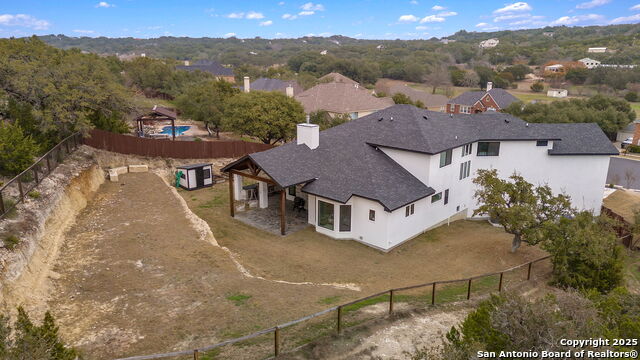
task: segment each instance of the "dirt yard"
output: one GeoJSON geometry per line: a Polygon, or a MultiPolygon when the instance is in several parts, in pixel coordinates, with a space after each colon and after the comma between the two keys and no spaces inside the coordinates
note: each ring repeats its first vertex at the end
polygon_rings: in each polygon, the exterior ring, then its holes
{"type": "MultiPolygon", "coordinates": [[[[228,184],[191,192],[172,189],[153,173],[123,174],[118,183],[106,182],[81,213],[69,231],[52,275],[52,294],[48,305],[59,323],[63,337],[93,360],[188,349],[244,335],[288,321],[379,290],[422,282],[457,278],[499,270],[540,257],[544,253],[536,248],[524,247],[515,254],[509,252],[510,236],[483,222],[461,221],[429,232],[386,254],[353,241],[337,241],[318,234],[310,227],[284,237],[257,230],[228,216],[228,184]],[[197,222],[204,219],[211,229],[213,237],[197,222]]],[[[263,358],[271,354],[272,338],[266,337],[238,346],[229,346],[217,353],[223,358],[263,358]]]]}

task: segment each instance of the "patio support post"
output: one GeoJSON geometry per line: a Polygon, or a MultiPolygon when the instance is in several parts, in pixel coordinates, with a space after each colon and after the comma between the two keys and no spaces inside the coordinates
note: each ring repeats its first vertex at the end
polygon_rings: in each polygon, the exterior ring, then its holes
{"type": "Polygon", "coordinates": [[[263,209],[268,207],[268,185],[266,182],[260,181],[258,183],[258,190],[259,208],[263,209]]]}
{"type": "Polygon", "coordinates": [[[235,216],[234,211],[235,211],[234,196],[234,180],[235,174],[230,173],[229,180],[229,192],[230,200],[229,198],[230,206],[230,216],[233,217],[235,216]]]}
{"type": "Polygon", "coordinates": [[[242,176],[237,174],[232,174],[233,179],[234,183],[234,187],[233,188],[235,199],[239,200],[243,200],[246,199],[246,194],[243,190],[243,185],[242,176]]]}
{"type": "Polygon", "coordinates": [[[175,120],[173,119],[171,119],[172,128],[172,132],[173,140],[175,141],[176,136],[175,129],[175,120]]]}
{"type": "Polygon", "coordinates": [[[286,209],[286,199],[285,188],[282,188],[280,192],[280,225],[281,235],[285,235],[286,231],[286,217],[285,213],[286,209]]]}

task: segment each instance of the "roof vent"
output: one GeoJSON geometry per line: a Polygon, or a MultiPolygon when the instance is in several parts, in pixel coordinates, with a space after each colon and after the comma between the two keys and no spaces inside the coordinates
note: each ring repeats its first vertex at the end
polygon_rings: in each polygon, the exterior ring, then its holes
{"type": "Polygon", "coordinates": [[[458,136],[456,134],[455,139],[456,140],[458,140],[458,136]]]}
{"type": "Polygon", "coordinates": [[[453,113],[450,113],[450,118],[453,118],[453,113]]]}
{"type": "Polygon", "coordinates": [[[393,121],[393,117],[391,115],[390,120],[391,121],[393,121]]]}
{"type": "Polygon", "coordinates": [[[504,119],[504,122],[508,124],[509,122],[510,124],[510,120],[506,119],[504,119]]]}
{"type": "Polygon", "coordinates": [[[529,127],[529,123],[526,123],[526,127],[529,127]]]}
{"type": "Polygon", "coordinates": [[[380,121],[384,120],[383,119],[383,117],[381,117],[377,120],[380,121]]]}
{"type": "Polygon", "coordinates": [[[422,117],[426,120],[428,120],[428,117],[425,115],[422,117]]]}

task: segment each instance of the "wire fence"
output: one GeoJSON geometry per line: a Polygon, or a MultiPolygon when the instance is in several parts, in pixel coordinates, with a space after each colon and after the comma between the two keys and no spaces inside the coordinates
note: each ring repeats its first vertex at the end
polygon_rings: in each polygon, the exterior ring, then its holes
{"type": "Polygon", "coordinates": [[[382,313],[360,310],[372,305],[385,304],[384,316],[393,314],[399,310],[395,308],[401,303],[416,307],[420,307],[458,301],[469,300],[473,297],[501,291],[509,286],[531,280],[534,276],[534,264],[547,260],[551,256],[546,256],[523,264],[500,271],[462,279],[431,282],[386,290],[314,313],[301,318],[244,336],[198,348],[167,353],[137,356],[117,359],[126,360],[164,359],[168,358],[200,360],[218,354],[221,348],[246,342],[255,341],[262,344],[261,350],[270,350],[268,354],[260,354],[256,358],[272,358],[295,350],[312,341],[328,335],[339,335],[347,328],[357,326],[380,317],[382,313]]]}
{"type": "Polygon", "coordinates": [[[39,197],[39,194],[33,192],[36,186],[40,184],[67,156],[77,149],[81,142],[81,136],[78,132],[64,139],[41,157],[35,161],[35,163],[0,187],[0,220],[13,214],[17,205],[22,202],[28,196],[35,198],[39,197]]]}

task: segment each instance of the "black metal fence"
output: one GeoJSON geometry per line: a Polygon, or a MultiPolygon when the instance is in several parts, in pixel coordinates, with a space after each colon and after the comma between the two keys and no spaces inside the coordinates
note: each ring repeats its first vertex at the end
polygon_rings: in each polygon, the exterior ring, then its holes
{"type": "Polygon", "coordinates": [[[0,187],[0,220],[10,215],[18,204],[23,201],[27,196],[38,197],[38,195],[32,190],[57,167],[57,165],[63,162],[65,158],[79,146],[81,142],[81,136],[78,132],[64,139],[41,157],[35,161],[35,163],[0,187]]]}
{"type": "Polygon", "coordinates": [[[294,350],[309,341],[309,334],[304,334],[306,329],[291,330],[290,336],[285,337],[283,333],[285,329],[292,329],[296,325],[305,325],[313,320],[318,322],[312,326],[316,331],[312,338],[316,339],[333,333],[338,335],[347,327],[352,327],[373,319],[377,315],[362,316],[357,310],[366,306],[382,303],[387,304],[388,308],[383,314],[394,314],[394,306],[401,302],[412,302],[418,305],[432,305],[454,301],[469,300],[474,293],[480,293],[487,294],[496,291],[501,292],[505,287],[505,283],[521,283],[532,279],[532,270],[534,264],[550,258],[549,255],[529,262],[497,272],[462,279],[431,282],[386,290],[341,305],[335,306],[307,316],[241,337],[227,340],[219,343],[194,349],[159,354],[136,356],[118,359],[116,360],[137,360],[171,358],[178,358],[182,359],[191,358],[198,360],[201,354],[206,354],[226,346],[245,342],[271,334],[272,350],[271,354],[265,357],[276,357],[285,352],[294,350]],[[301,341],[295,337],[301,338],[302,333],[305,340],[301,341]],[[334,317],[328,317],[333,313],[334,317]]]}

